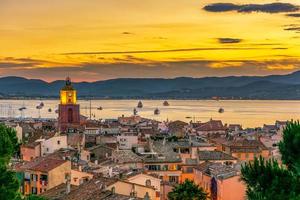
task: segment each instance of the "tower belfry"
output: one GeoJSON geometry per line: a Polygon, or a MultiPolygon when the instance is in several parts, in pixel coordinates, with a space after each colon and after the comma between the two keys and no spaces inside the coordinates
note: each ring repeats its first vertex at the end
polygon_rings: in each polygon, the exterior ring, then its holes
{"type": "Polygon", "coordinates": [[[66,131],[70,129],[76,129],[80,124],[80,108],[78,103],[77,105],[77,94],[75,89],[73,88],[71,80],[68,76],[66,79],[65,85],[60,91],[60,97],[59,112],[58,123],[60,131],[66,131]]]}

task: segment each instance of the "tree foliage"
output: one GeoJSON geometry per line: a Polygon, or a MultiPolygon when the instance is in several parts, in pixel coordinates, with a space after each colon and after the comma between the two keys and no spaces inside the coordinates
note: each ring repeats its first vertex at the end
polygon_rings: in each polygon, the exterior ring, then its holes
{"type": "Polygon", "coordinates": [[[21,199],[19,191],[20,186],[18,181],[14,172],[7,169],[6,166],[2,165],[1,167],[0,165],[0,199],[4,199],[17,200],[21,199]]]}
{"type": "Polygon", "coordinates": [[[189,180],[186,180],[185,182],[174,187],[172,191],[168,194],[168,198],[171,200],[206,200],[207,198],[207,194],[208,193],[204,192],[203,188],[201,188],[193,182],[189,180]]]}
{"type": "Polygon", "coordinates": [[[249,200],[260,200],[258,199],[274,200],[291,199],[295,197],[297,193],[298,187],[300,186],[296,178],[292,172],[286,169],[281,167],[276,160],[269,160],[265,161],[262,157],[258,158],[255,158],[254,162],[243,165],[241,170],[242,174],[241,178],[247,185],[247,195],[249,200]]]}
{"type": "Polygon", "coordinates": [[[18,142],[16,139],[16,133],[11,129],[3,125],[0,125],[0,199],[9,199],[13,200],[20,199],[19,186],[20,188],[19,183],[16,177],[15,173],[7,168],[9,162],[12,156],[17,149],[16,150],[16,145],[18,142]]]}
{"type": "Polygon", "coordinates": [[[4,166],[7,165],[14,151],[13,146],[14,146],[10,138],[10,137],[0,124],[0,166],[4,166]]]}
{"type": "Polygon", "coordinates": [[[281,153],[283,163],[287,166],[289,170],[291,170],[296,173],[299,177],[300,175],[300,122],[298,121],[292,121],[287,124],[287,125],[283,132],[283,139],[279,144],[279,149],[281,153]]]}
{"type": "Polygon", "coordinates": [[[265,161],[262,157],[256,158],[253,163],[247,163],[243,165],[241,170],[242,174],[241,178],[247,185],[247,196],[249,200],[279,200],[283,199],[292,200],[300,200],[300,125],[299,121],[290,121],[287,125],[283,132],[283,140],[279,144],[279,149],[282,156],[282,160],[286,167],[279,165],[276,160],[269,160],[265,161]]]}
{"type": "Polygon", "coordinates": [[[16,133],[17,132],[13,129],[5,126],[6,125],[0,124],[0,156],[2,159],[2,161],[4,161],[7,163],[12,156],[19,152],[20,146],[16,133]]]}

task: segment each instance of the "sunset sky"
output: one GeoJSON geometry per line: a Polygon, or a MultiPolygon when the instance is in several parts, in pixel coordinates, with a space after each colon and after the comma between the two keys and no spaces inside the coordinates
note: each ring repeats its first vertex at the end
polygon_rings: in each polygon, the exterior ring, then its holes
{"type": "Polygon", "coordinates": [[[0,76],[21,76],[29,78],[39,78],[50,81],[70,76],[77,81],[91,81],[125,77],[158,77],[169,78],[183,76],[201,77],[208,76],[287,74],[300,69],[300,19],[299,0],[274,1],[266,0],[230,0],[226,1],[214,0],[20,0],[0,0],[0,76]]]}

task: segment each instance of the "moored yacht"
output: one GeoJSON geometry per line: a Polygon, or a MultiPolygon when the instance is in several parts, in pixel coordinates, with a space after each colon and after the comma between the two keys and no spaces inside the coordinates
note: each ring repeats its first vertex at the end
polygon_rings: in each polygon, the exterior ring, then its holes
{"type": "Polygon", "coordinates": [[[143,108],[143,105],[141,101],[139,101],[137,107],[138,108],[143,108]]]}

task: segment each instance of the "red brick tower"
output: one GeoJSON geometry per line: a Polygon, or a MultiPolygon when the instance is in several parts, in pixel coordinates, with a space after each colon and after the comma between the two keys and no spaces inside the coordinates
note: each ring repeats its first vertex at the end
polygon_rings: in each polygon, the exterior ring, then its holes
{"type": "Polygon", "coordinates": [[[60,96],[59,113],[58,122],[59,130],[63,132],[70,130],[68,129],[73,129],[73,130],[79,127],[80,123],[80,108],[78,104],[76,104],[77,98],[76,94],[76,90],[73,87],[71,81],[69,77],[68,76],[66,80],[66,84],[60,91],[60,96]]]}

